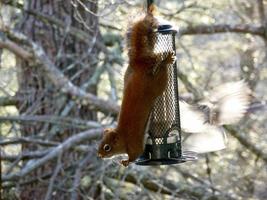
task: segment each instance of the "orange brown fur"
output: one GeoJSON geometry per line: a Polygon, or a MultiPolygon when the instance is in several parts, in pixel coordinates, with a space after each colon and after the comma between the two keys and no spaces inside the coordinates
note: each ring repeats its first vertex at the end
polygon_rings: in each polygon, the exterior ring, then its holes
{"type": "Polygon", "coordinates": [[[153,17],[151,9],[150,12],[143,18],[134,23],[130,29],[128,34],[129,62],[129,66],[125,74],[124,81],[124,87],[122,103],[118,121],[118,126],[114,129],[109,129],[105,130],[103,138],[98,151],[99,157],[109,157],[117,154],[128,153],[128,160],[122,160],[121,163],[125,166],[132,162],[142,154],[144,147],[144,139],[146,123],[155,99],[163,93],[166,87],[168,78],[167,75],[167,66],[173,63],[175,58],[173,52],[164,53],[165,57],[163,60],[159,60],[163,54],[157,54],[153,52],[156,41],[156,33],[155,31],[158,27],[158,21],[153,17]],[[153,74],[153,67],[157,64],[158,71],[153,74]],[[104,146],[108,144],[110,147],[109,151],[104,151],[104,146]]]}

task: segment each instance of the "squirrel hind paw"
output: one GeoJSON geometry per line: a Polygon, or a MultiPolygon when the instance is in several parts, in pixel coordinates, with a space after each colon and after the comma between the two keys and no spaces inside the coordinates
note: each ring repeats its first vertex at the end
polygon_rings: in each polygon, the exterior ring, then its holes
{"type": "Polygon", "coordinates": [[[128,160],[124,159],[126,160],[121,160],[120,163],[125,167],[126,167],[130,164],[129,160],[128,160]]]}
{"type": "Polygon", "coordinates": [[[171,51],[173,52],[168,53],[167,58],[166,56],[166,61],[171,64],[175,62],[176,58],[175,52],[171,51]]]}

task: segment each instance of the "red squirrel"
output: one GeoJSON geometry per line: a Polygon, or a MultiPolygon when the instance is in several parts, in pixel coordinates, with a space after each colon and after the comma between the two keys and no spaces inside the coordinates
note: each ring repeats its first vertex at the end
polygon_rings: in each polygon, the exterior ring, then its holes
{"type": "Polygon", "coordinates": [[[128,30],[127,37],[129,64],[124,77],[124,87],[121,108],[119,115],[117,128],[111,129],[105,129],[104,131],[103,138],[99,146],[98,153],[98,157],[105,158],[120,154],[128,154],[128,158],[120,161],[124,166],[128,166],[130,162],[134,161],[143,153],[144,147],[144,141],[146,124],[148,120],[151,109],[155,100],[158,96],[162,95],[167,85],[168,79],[168,71],[167,67],[175,62],[175,56],[173,51],[157,53],[154,52],[155,44],[157,40],[157,30],[159,25],[157,20],[153,15],[154,7],[153,5],[149,7],[147,14],[140,19],[134,22],[128,30]],[[157,68],[156,73],[154,69],[155,65],[157,68]]]}

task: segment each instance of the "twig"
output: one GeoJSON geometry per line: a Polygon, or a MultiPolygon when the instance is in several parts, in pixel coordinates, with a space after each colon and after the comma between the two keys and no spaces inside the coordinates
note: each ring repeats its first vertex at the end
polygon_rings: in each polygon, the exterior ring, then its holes
{"type": "MultiPolygon", "coordinates": [[[[64,117],[55,116],[49,115],[25,115],[21,116],[0,116],[0,122],[34,122],[32,123],[39,122],[48,123],[74,127],[85,128],[89,129],[90,128],[99,128],[102,126],[98,122],[92,121],[83,120],[74,118],[64,117]]],[[[0,144],[1,146],[1,141],[0,144]]]]}
{"type": "Polygon", "coordinates": [[[200,100],[201,98],[202,100],[203,95],[196,89],[188,79],[188,78],[179,68],[178,70],[178,76],[181,81],[182,81],[185,86],[186,89],[193,94],[194,94],[195,100],[196,101],[200,100]]]}
{"type": "MultiPolygon", "coordinates": [[[[210,164],[209,155],[207,154],[205,154],[206,169],[206,170],[208,177],[209,182],[211,186],[213,186],[212,173],[212,167],[211,169],[210,164]]],[[[213,195],[214,193],[215,195],[215,189],[214,191],[213,187],[211,187],[213,195]]]]}
{"type": "MultiPolygon", "coordinates": [[[[54,174],[51,172],[52,171],[43,173],[39,176],[27,179],[19,182],[19,186],[23,186],[32,184],[40,181],[41,180],[47,179],[51,177],[54,174]]],[[[13,181],[11,182],[5,182],[3,185],[3,189],[15,187],[17,186],[17,183],[13,181]]],[[[72,170],[74,166],[75,167],[72,163],[71,165],[65,166],[65,169],[63,170],[72,170]]]]}
{"type": "Polygon", "coordinates": [[[265,30],[263,26],[262,25],[242,24],[233,25],[225,24],[222,24],[218,25],[197,25],[193,26],[183,27],[179,30],[179,35],[186,35],[205,34],[225,33],[233,32],[231,33],[239,33],[246,34],[248,33],[253,35],[257,35],[262,37],[265,38],[265,30]]]}
{"type": "MultiPolygon", "coordinates": [[[[260,21],[262,25],[263,27],[264,25],[265,31],[265,37],[267,37],[267,19],[265,13],[265,6],[263,2],[263,0],[257,0],[258,7],[260,19],[260,21]]],[[[265,43],[266,45],[266,42],[265,43]]]]}
{"type": "Polygon", "coordinates": [[[250,107],[249,107],[247,112],[250,113],[260,111],[266,110],[267,108],[267,100],[264,100],[260,102],[255,102],[250,105],[250,107]]]}
{"type": "Polygon", "coordinates": [[[35,60],[35,64],[40,65],[43,69],[46,75],[52,82],[52,83],[64,93],[66,93],[76,97],[82,100],[83,104],[88,104],[91,109],[95,109],[108,114],[111,113],[117,115],[119,111],[119,107],[115,102],[108,100],[104,100],[90,93],[88,93],[76,86],[71,82],[64,75],[54,64],[47,56],[42,48],[38,45],[29,39],[26,35],[8,30],[6,33],[11,37],[22,41],[32,47],[33,53],[33,58],[29,61],[35,60]]]}
{"type": "Polygon", "coordinates": [[[2,199],[2,173],[3,175],[2,168],[2,152],[0,148],[0,199],[2,199]]]}
{"type": "Polygon", "coordinates": [[[13,155],[7,154],[3,152],[2,153],[2,160],[9,161],[14,161],[16,162],[18,160],[23,160],[32,159],[41,158],[45,155],[50,152],[50,149],[45,149],[47,150],[43,150],[31,152],[23,152],[18,155],[13,155]]]}
{"type": "Polygon", "coordinates": [[[20,101],[15,97],[11,96],[6,96],[8,97],[0,97],[0,106],[9,106],[18,105],[16,104],[20,101]]]}
{"type": "Polygon", "coordinates": [[[0,32],[0,48],[5,48],[12,52],[19,57],[25,60],[30,60],[32,56],[29,52],[22,48],[18,45],[12,41],[6,38],[4,34],[0,32]]]}
{"type": "Polygon", "coordinates": [[[180,45],[181,47],[185,53],[185,54],[188,58],[188,60],[190,64],[192,69],[195,69],[194,63],[193,63],[191,54],[190,53],[188,49],[187,50],[187,46],[186,48],[183,43],[182,44],[181,40],[178,40],[179,47],[180,45]]]}
{"type": "Polygon", "coordinates": [[[117,114],[119,110],[119,108],[114,102],[101,99],[94,95],[86,92],[78,87],[72,84],[56,67],[51,60],[47,57],[45,53],[41,47],[34,43],[32,43],[33,48],[35,56],[37,57],[39,61],[43,64],[44,70],[46,73],[48,77],[58,88],[62,88],[61,91],[83,99],[83,103],[87,103],[90,107],[94,107],[98,109],[100,111],[106,113],[112,113],[117,114]]]}
{"type": "Polygon", "coordinates": [[[52,159],[53,159],[58,156],[59,153],[66,151],[75,145],[84,141],[89,140],[95,139],[100,136],[103,130],[101,129],[90,129],[92,130],[85,131],[77,134],[69,138],[59,145],[52,150],[45,156],[36,161],[32,164],[23,168],[21,171],[11,174],[7,175],[3,175],[2,180],[2,181],[6,181],[17,180],[23,177],[31,172],[36,169],[40,167],[52,159]]]}
{"type": "MultiPolygon", "coordinates": [[[[20,3],[15,3],[11,0],[4,0],[4,3],[7,5],[12,6],[24,11],[25,12],[36,17],[36,18],[40,20],[44,23],[49,23],[53,24],[62,29],[65,30],[66,26],[66,24],[62,21],[61,20],[45,14],[39,12],[34,10],[28,9],[24,9],[23,5],[19,4],[20,3]]],[[[91,36],[83,30],[70,26],[69,30],[69,34],[74,37],[86,43],[87,43],[92,40],[91,36]]],[[[103,53],[108,54],[108,51],[104,44],[99,41],[96,44],[97,48],[99,48],[103,53]]]]}
{"type": "MultiPolygon", "coordinates": [[[[196,190],[193,188],[187,188],[182,185],[178,184],[175,182],[171,180],[169,180],[163,177],[161,179],[161,183],[160,183],[154,179],[157,179],[151,174],[144,175],[140,176],[141,175],[136,175],[131,172],[127,174],[125,178],[125,182],[128,182],[137,185],[142,185],[138,187],[140,187],[149,190],[153,192],[159,192],[159,194],[168,195],[172,196],[173,198],[184,197],[188,197],[188,194],[190,194],[192,198],[197,199],[201,199],[208,191],[210,194],[210,190],[209,192],[206,187],[202,187],[202,190],[196,190]],[[136,176],[141,178],[138,180],[136,176]]],[[[115,178],[113,177],[109,177],[113,179],[115,178]]],[[[228,198],[232,200],[234,198],[228,198]]]]}
{"type": "Polygon", "coordinates": [[[77,200],[78,198],[78,188],[80,184],[81,177],[81,173],[84,167],[87,166],[88,162],[91,160],[92,156],[91,154],[87,154],[87,155],[79,164],[76,170],[74,178],[72,191],[71,196],[71,200],[77,200]]]}
{"type": "Polygon", "coordinates": [[[234,137],[247,149],[249,150],[258,157],[262,159],[266,164],[267,162],[267,154],[252,143],[248,138],[243,135],[232,126],[226,126],[225,124],[224,128],[234,137]]]}
{"type": "Polygon", "coordinates": [[[194,2],[189,2],[191,3],[183,2],[181,7],[180,5],[180,8],[179,8],[174,12],[171,13],[170,10],[164,9],[166,10],[162,10],[161,8],[161,12],[164,16],[169,17],[173,17],[173,16],[178,14],[190,8],[199,8],[201,7],[197,6],[197,2],[196,1],[194,2]]]}
{"type": "Polygon", "coordinates": [[[50,179],[50,180],[47,192],[45,198],[45,200],[50,200],[51,198],[53,188],[55,180],[62,166],[62,161],[61,163],[62,155],[63,152],[60,152],[58,156],[57,163],[56,167],[51,178],[50,179]]]}
{"type": "Polygon", "coordinates": [[[205,187],[205,188],[209,188],[213,191],[215,191],[226,197],[230,200],[234,200],[235,198],[230,195],[231,194],[226,193],[223,191],[222,191],[214,186],[209,184],[205,181],[193,175],[192,173],[184,171],[179,168],[175,167],[171,167],[174,169],[172,170],[179,171],[185,178],[189,178],[199,183],[205,187]]]}
{"type": "Polygon", "coordinates": [[[115,101],[117,101],[118,97],[116,85],[116,82],[114,72],[110,65],[108,63],[106,69],[107,67],[107,69],[109,80],[111,88],[111,99],[115,101]]]}
{"type": "Polygon", "coordinates": [[[58,142],[48,141],[43,141],[45,140],[31,138],[25,137],[20,137],[18,138],[11,138],[4,140],[0,141],[0,146],[3,146],[13,144],[29,143],[40,144],[38,145],[49,146],[53,146],[58,145],[58,142]]]}

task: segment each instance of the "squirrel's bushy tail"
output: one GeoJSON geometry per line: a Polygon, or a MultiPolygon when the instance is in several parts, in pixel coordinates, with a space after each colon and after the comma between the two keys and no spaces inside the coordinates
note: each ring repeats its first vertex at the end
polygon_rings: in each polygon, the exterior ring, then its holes
{"type": "Polygon", "coordinates": [[[155,15],[155,14],[157,10],[156,6],[153,4],[149,5],[149,6],[147,10],[147,14],[154,15],[155,15]]]}

